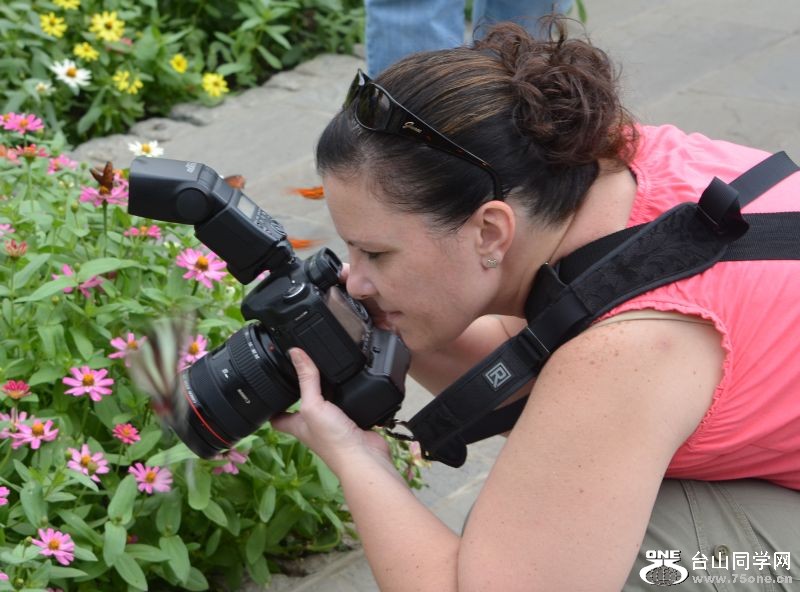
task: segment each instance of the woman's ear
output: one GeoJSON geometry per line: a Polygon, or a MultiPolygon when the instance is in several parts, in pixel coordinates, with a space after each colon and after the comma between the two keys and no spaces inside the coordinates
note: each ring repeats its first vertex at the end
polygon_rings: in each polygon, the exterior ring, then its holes
{"type": "Polygon", "coordinates": [[[515,234],[516,222],[516,216],[513,208],[506,203],[498,200],[493,200],[482,205],[473,215],[471,219],[475,235],[477,253],[484,259],[492,259],[499,263],[511,245],[515,234]]]}

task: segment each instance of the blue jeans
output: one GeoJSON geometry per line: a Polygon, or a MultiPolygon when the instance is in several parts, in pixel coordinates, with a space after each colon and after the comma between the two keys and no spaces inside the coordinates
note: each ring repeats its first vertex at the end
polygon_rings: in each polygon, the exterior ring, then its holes
{"type": "MultiPolygon", "coordinates": [[[[464,16],[465,0],[365,0],[366,12],[366,43],[367,71],[370,76],[375,76],[402,57],[415,52],[456,47],[464,44],[465,37],[464,16]]],[[[531,33],[536,34],[536,20],[553,9],[557,12],[566,12],[571,8],[573,0],[474,0],[473,11],[473,22],[480,35],[481,25],[499,21],[514,20],[525,26],[531,33]]]]}

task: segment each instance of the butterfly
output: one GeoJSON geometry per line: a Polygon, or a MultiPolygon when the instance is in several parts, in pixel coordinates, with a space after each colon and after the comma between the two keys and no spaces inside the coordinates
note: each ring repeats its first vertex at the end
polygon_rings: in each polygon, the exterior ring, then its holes
{"type": "Polygon", "coordinates": [[[146,333],[146,337],[136,353],[130,356],[130,364],[128,372],[134,384],[151,398],[151,409],[163,425],[170,426],[183,418],[188,410],[187,402],[181,391],[179,382],[181,366],[182,349],[190,338],[193,321],[186,316],[176,318],[162,318],[153,322],[146,333]]]}
{"type": "Polygon", "coordinates": [[[92,176],[99,185],[101,194],[110,194],[113,188],[114,180],[115,175],[113,165],[111,161],[107,161],[103,169],[97,168],[89,169],[92,176]]]}

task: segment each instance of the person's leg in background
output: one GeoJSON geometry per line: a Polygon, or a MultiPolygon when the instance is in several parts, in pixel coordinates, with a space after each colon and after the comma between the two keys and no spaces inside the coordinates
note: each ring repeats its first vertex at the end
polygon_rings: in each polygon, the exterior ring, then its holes
{"type": "Polygon", "coordinates": [[[368,75],[374,77],[391,64],[411,53],[422,51],[454,47],[462,45],[464,41],[464,0],[365,0],[366,16],[366,50],[368,75]]]}
{"type": "Polygon", "coordinates": [[[553,13],[565,14],[572,8],[573,0],[474,0],[472,12],[472,22],[477,38],[482,37],[485,32],[486,26],[493,23],[503,21],[513,21],[524,26],[533,36],[538,36],[540,32],[537,25],[538,18],[553,13]]]}

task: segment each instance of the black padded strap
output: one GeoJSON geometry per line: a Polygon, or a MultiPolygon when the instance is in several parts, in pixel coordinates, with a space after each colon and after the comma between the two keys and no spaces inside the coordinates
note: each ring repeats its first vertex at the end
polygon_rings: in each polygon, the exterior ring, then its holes
{"type": "MultiPolygon", "coordinates": [[[[728,186],[738,194],[739,208],[743,207],[774,186],[800,169],[788,156],[785,152],[778,152],[767,158],[732,181],[728,186]]],[[[577,277],[586,269],[635,233],[642,225],[621,230],[601,238],[578,249],[559,262],[558,270],[561,280],[566,283],[577,277]]],[[[747,258],[751,260],[762,259],[782,259],[787,257],[770,256],[767,247],[761,250],[764,256],[756,255],[759,248],[755,243],[745,247],[745,252],[752,253],[747,258]]],[[[714,179],[709,187],[716,186],[717,190],[724,189],[714,179]]],[[[776,213],[774,221],[766,224],[776,223],[781,225],[781,220],[776,213]]],[[[748,232],[745,240],[753,241],[748,232]]],[[[745,214],[744,218],[747,222],[751,217],[745,214]]],[[[708,189],[703,194],[709,198],[708,189]]],[[[725,210],[719,205],[716,210],[725,210]]]]}

